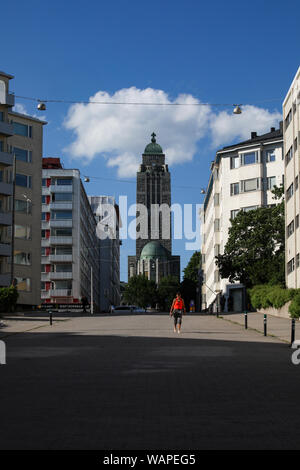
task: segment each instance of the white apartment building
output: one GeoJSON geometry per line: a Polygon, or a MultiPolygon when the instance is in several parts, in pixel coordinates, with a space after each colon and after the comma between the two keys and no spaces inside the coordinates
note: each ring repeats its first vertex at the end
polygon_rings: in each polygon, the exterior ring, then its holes
{"type": "Polygon", "coordinates": [[[227,311],[229,296],[233,311],[240,311],[244,308],[245,296],[244,286],[238,283],[231,284],[227,279],[221,279],[215,261],[216,256],[223,253],[228,237],[231,221],[240,210],[247,211],[260,207],[275,204],[271,190],[274,185],[279,186],[283,183],[284,165],[282,148],[283,146],[282,125],[279,129],[271,128],[269,133],[259,136],[255,132],[251,132],[251,139],[231,146],[225,147],[216,153],[215,159],[211,164],[211,172],[202,211],[202,266],[203,274],[202,297],[202,309],[210,307],[216,308],[216,301],[217,295],[222,293],[225,297],[225,311],[227,311]]]}
{"type": "Polygon", "coordinates": [[[300,210],[299,175],[300,168],[299,166],[300,122],[300,66],[292,83],[283,103],[283,131],[284,147],[285,169],[285,214],[286,236],[286,251],[285,255],[286,265],[286,286],[289,288],[300,288],[300,261],[299,263],[300,249],[299,214],[300,210]]]}
{"type": "Polygon", "coordinates": [[[108,312],[112,305],[116,306],[120,304],[120,248],[121,242],[119,236],[119,230],[121,223],[119,212],[119,208],[113,196],[89,196],[88,198],[97,222],[97,230],[99,238],[100,248],[99,276],[100,282],[100,312],[108,312]]]}
{"type": "Polygon", "coordinates": [[[95,310],[99,310],[99,244],[96,232],[96,221],[80,178],[80,172],[76,169],[63,169],[58,158],[44,158],[42,174],[42,225],[41,229],[42,243],[42,254],[41,295],[43,303],[79,303],[84,295],[89,301],[93,298],[95,310]]]}

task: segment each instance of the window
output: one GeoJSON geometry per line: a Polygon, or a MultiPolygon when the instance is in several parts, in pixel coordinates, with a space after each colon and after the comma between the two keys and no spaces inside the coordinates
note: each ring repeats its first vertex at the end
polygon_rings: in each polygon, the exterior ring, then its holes
{"type": "Polygon", "coordinates": [[[256,210],[257,208],[257,206],[248,206],[241,209],[245,212],[248,212],[252,210],[256,210]]]}
{"type": "Polygon", "coordinates": [[[16,264],[27,265],[31,265],[31,254],[17,250],[15,250],[14,253],[14,263],[16,264]]]}
{"type": "Polygon", "coordinates": [[[58,255],[72,255],[72,246],[71,246],[65,245],[67,246],[57,246],[55,250],[55,254],[58,255]]]}
{"type": "Polygon", "coordinates": [[[46,256],[46,247],[41,247],[41,256],[46,256]]]}
{"type": "Polygon", "coordinates": [[[287,201],[293,196],[294,192],[294,184],[292,183],[289,187],[286,192],[286,199],[287,201]]]}
{"type": "Polygon", "coordinates": [[[72,264],[70,263],[66,264],[56,264],[56,266],[55,271],[58,272],[72,272],[72,264]]]}
{"type": "Polygon", "coordinates": [[[296,256],[296,268],[299,268],[299,252],[296,256]]]}
{"type": "Polygon", "coordinates": [[[239,156],[235,156],[230,158],[230,168],[233,169],[238,168],[239,166],[240,158],[239,156]]]}
{"type": "Polygon", "coordinates": [[[259,189],[259,179],[257,178],[251,178],[253,179],[244,180],[241,182],[242,184],[241,188],[243,193],[244,192],[254,191],[258,189],[259,189]]]}
{"type": "Polygon", "coordinates": [[[1,110],[0,112],[0,121],[3,122],[4,120],[4,114],[1,110]]]}
{"type": "Polygon", "coordinates": [[[220,229],[220,219],[215,219],[214,224],[214,231],[219,231],[220,229]]]}
{"type": "Polygon", "coordinates": [[[61,228],[63,229],[58,229],[51,231],[51,235],[56,236],[72,236],[72,228],[61,228]]]}
{"type": "Polygon", "coordinates": [[[41,282],[41,290],[44,291],[46,290],[46,283],[45,282],[41,282]]]}
{"type": "Polygon", "coordinates": [[[47,185],[47,179],[46,178],[42,178],[42,187],[46,187],[47,185]]]}
{"type": "Polygon", "coordinates": [[[236,216],[240,210],[241,209],[237,209],[235,210],[231,210],[231,215],[230,219],[233,220],[234,220],[236,216]]]}
{"type": "Polygon", "coordinates": [[[296,152],[298,144],[297,140],[297,136],[294,140],[294,152],[296,152]]]}
{"type": "Polygon", "coordinates": [[[46,221],[46,212],[42,212],[41,219],[42,221],[46,221]]]}
{"type": "Polygon", "coordinates": [[[72,185],[72,180],[71,178],[67,179],[65,179],[57,178],[56,180],[56,184],[59,185],[72,185]]]}
{"type": "Polygon", "coordinates": [[[205,262],[205,254],[202,253],[202,263],[204,266],[205,262]]]}
{"type": "Polygon", "coordinates": [[[24,162],[31,163],[32,161],[32,151],[30,151],[14,147],[13,152],[15,153],[16,159],[24,162]]]}
{"type": "Polygon", "coordinates": [[[258,152],[249,152],[247,153],[241,154],[241,165],[246,165],[253,164],[258,162],[258,152]]]}
{"type": "Polygon", "coordinates": [[[298,188],[298,183],[299,185],[298,178],[298,174],[295,179],[295,192],[298,188]]]}
{"type": "Polygon", "coordinates": [[[272,162],[276,161],[275,150],[273,149],[271,150],[267,150],[266,153],[266,162],[272,162]]]}
{"type": "Polygon", "coordinates": [[[274,176],[272,177],[268,177],[267,180],[267,188],[268,190],[272,190],[273,188],[276,184],[276,177],[274,176]]]}
{"type": "Polygon", "coordinates": [[[219,282],[220,280],[220,275],[218,270],[217,269],[214,273],[214,282],[219,282]]]}
{"type": "Polygon", "coordinates": [[[230,187],[231,189],[231,196],[234,195],[240,194],[239,193],[239,183],[232,183],[230,187]]]}
{"type": "Polygon", "coordinates": [[[294,232],[294,219],[287,227],[287,238],[293,234],[294,232]]]}
{"type": "Polygon", "coordinates": [[[56,281],[55,284],[55,289],[67,289],[71,290],[72,288],[72,281],[70,280],[62,280],[60,281],[56,281]]]}
{"type": "Polygon", "coordinates": [[[16,277],[15,279],[16,281],[16,286],[18,291],[23,291],[30,292],[31,290],[31,279],[29,278],[16,277]]]}
{"type": "Polygon", "coordinates": [[[299,215],[300,214],[296,215],[295,221],[295,225],[296,229],[299,228],[299,215]]]}
{"type": "Polygon", "coordinates": [[[52,197],[52,201],[56,201],[54,202],[61,201],[72,201],[72,193],[53,193],[52,197]]]}
{"type": "Polygon", "coordinates": [[[285,128],[286,130],[288,126],[292,119],[292,109],[290,109],[285,119],[285,128]]]}
{"type": "Polygon", "coordinates": [[[41,273],[46,273],[46,264],[41,264],[41,273]]]}
{"type": "Polygon", "coordinates": [[[72,219],[72,211],[60,211],[58,210],[54,211],[55,210],[51,211],[51,219],[57,220],[60,219],[72,219]]]}
{"type": "Polygon", "coordinates": [[[31,214],[32,204],[30,201],[16,199],[15,202],[15,212],[17,212],[25,214],[31,214]]]}
{"type": "Polygon", "coordinates": [[[31,226],[27,225],[15,225],[15,238],[24,239],[28,240],[31,239],[31,226]]]}
{"type": "Polygon", "coordinates": [[[218,244],[217,243],[214,247],[214,255],[217,256],[220,254],[220,245],[218,244]]]}
{"type": "Polygon", "coordinates": [[[16,176],[16,185],[24,187],[31,188],[31,176],[17,173],[16,176]]]}
{"type": "Polygon", "coordinates": [[[287,264],[287,274],[289,274],[293,272],[295,268],[294,258],[292,258],[287,264]]]}
{"type": "Polygon", "coordinates": [[[3,141],[0,140],[0,152],[3,152],[3,141]]]}
{"type": "Polygon", "coordinates": [[[15,122],[13,122],[13,126],[14,134],[16,134],[18,135],[32,138],[32,126],[27,125],[15,122]]]}
{"type": "Polygon", "coordinates": [[[214,194],[214,206],[219,206],[219,193],[215,193],[217,194],[214,194]]]}
{"type": "Polygon", "coordinates": [[[41,230],[41,238],[46,238],[46,230],[41,230]]]}
{"type": "Polygon", "coordinates": [[[292,158],[293,156],[293,147],[291,146],[287,153],[285,157],[285,164],[288,165],[288,164],[292,158]]]}

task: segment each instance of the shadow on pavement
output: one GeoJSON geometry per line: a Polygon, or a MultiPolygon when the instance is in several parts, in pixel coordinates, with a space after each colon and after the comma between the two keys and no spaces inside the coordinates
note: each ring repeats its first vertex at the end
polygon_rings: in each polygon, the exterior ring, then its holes
{"type": "Polygon", "coordinates": [[[1,412],[0,449],[119,449],[123,450],[140,449],[300,449],[300,408],[298,379],[300,369],[291,363],[291,350],[284,344],[272,342],[247,342],[201,339],[143,337],[109,336],[35,332],[16,335],[7,339],[7,365],[0,366],[1,384],[1,412]]]}

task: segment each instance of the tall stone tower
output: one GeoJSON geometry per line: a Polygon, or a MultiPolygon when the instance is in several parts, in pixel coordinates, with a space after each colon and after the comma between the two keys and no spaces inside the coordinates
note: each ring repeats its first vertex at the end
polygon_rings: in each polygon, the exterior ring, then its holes
{"type": "Polygon", "coordinates": [[[170,206],[171,208],[171,179],[167,164],[165,162],[165,155],[161,147],[156,141],[156,134],[152,133],[151,143],[147,145],[142,156],[142,163],[137,174],[137,194],[136,198],[137,206],[137,222],[136,231],[137,235],[136,244],[136,256],[128,256],[128,277],[138,274],[145,274],[148,278],[159,282],[160,278],[170,274],[180,277],[180,256],[172,256],[172,243],[171,238],[172,230],[170,206]]]}

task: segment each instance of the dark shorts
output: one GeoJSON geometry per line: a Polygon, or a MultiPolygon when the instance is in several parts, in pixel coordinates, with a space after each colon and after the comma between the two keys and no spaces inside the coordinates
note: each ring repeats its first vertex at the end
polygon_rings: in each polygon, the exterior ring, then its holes
{"type": "Polygon", "coordinates": [[[182,310],[174,310],[173,313],[174,321],[175,326],[177,323],[180,324],[182,323],[182,310]]]}

